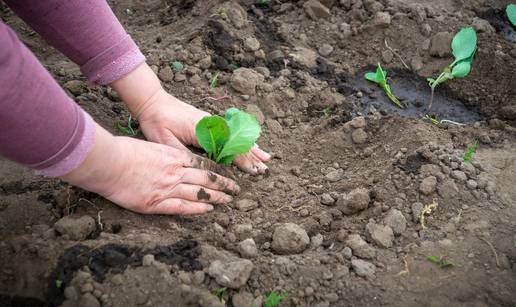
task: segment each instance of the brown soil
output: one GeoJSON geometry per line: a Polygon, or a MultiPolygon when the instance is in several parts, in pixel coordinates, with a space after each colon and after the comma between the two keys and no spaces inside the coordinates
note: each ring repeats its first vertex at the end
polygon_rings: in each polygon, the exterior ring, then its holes
{"type": "MultiPolygon", "coordinates": [[[[42,306],[46,305],[101,306],[250,306],[258,304],[273,290],[290,293],[281,306],[516,306],[516,99],[516,45],[500,33],[479,32],[479,45],[472,72],[466,79],[454,80],[437,89],[441,106],[432,112],[440,118],[465,122],[466,126],[435,126],[421,119],[429,92],[423,80],[436,74],[450,59],[429,56],[428,40],[442,30],[454,33],[490,9],[503,9],[508,1],[481,0],[469,1],[320,1],[332,6],[330,19],[312,20],[305,15],[302,1],[270,1],[267,8],[252,7],[253,1],[118,1],[110,1],[112,8],[144,52],[156,72],[176,59],[184,64],[186,81],[163,81],[166,88],[177,97],[209,112],[220,113],[233,106],[255,113],[264,119],[261,147],[275,154],[268,176],[251,177],[235,170],[243,191],[234,201],[245,199],[257,202],[258,207],[246,212],[233,205],[217,207],[213,213],[197,217],[143,216],[121,209],[109,201],[56,180],[44,179],[7,161],[0,159],[0,306],[42,306]],[[211,262],[239,257],[238,243],[252,237],[258,248],[251,275],[243,286],[223,292],[221,301],[211,293],[222,286],[208,273],[211,262]],[[270,247],[275,227],[288,222],[300,225],[311,238],[311,245],[302,253],[279,255],[270,247]],[[390,73],[394,92],[400,92],[412,111],[403,113],[392,107],[379,89],[362,81],[363,72],[374,67],[379,60],[390,73]],[[406,219],[406,229],[396,236],[391,247],[385,248],[367,234],[367,223],[382,224],[390,209],[398,209],[406,219]],[[242,95],[232,89],[229,79],[235,67],[267,67],[271,75],[258,87],[256,95],[242,95]],[[68,214],[95,218],[97,229],[81,242],[54,233],[53,223],[68,214]],[[366,210],[344,216],[338,205],[322,205],[321,200],[326,192],[335,199],[357,188],[366,188],[371,200],[366,210]],[[360,234],[377,253],[369,261],[377,271],[362,278],[351,264],[359,256],[349,253],[348,235],[360,234]],[[434,200],[439,207],[425,218],[425,229],[414,215],[414,203],[431,204],[434,200]],[[265,57],[243,50],[242,40],[251,35],[259,39],[265,57]],[[392,17],[391,24],[381,27],[374,24],[373,15],[378,6],[392,17]],[[317,57],[312,66],[295,56],[299,46],[314,51],[317,57]],[[426,193],[419,191],[422,180],[431,176],[437,177],[437,190],[426,193]],[[480,143],[471,163],[461,163],[461,156],[476,139],[480,143]],[[247,11],[247,19],[239,29],[232,20],[235,10],[247,11]],[[454,264],[444,269],[426,259],[434,255],[454,264]],[[211,90],[208,80],[220,70],[220,87],[211,90]],[[477,187],[458,179],[452,170],[462,170],[477,187]],[[210,54],[212,61],[209,69],[199,68],[199,62],[210,54]],[[317,52],[325,43],[335,50],[324,57],[317,52]],[[220,97],[227,89],[231,98],[215,102],[205,97],[220,97]],[[341,23],[349,23],[352,36],[344,36],[341,23]],[[147,264],[143,256],[152,253],[157,261],[147,264]],[[366,118],[362,129],[351,118],[366,118]],[[385,40],[395,53],[386,52],[385,40]],[[245,296],[248,305],[238,303],[245,296]],[[358,141],[360,132],[367,137],[358,141]]],[[[116,124],[125,122],[129,113],[113,92],[105,88],[87,88],[78,68],[45,43],[5,7],[0,7],[0,17],[14,28],[61,84],[78,79],[85,85],[74,97],[99,123],[117,135],[116,124]]]]}

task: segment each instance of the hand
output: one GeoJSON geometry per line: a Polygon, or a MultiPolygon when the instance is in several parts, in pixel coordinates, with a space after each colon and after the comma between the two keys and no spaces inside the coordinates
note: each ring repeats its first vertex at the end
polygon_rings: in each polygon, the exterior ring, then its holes
{"type": "MultiPolygon", "coordinates": [[[[187,150],[185,144],[199,147],[195,135],[195,127],[198,121],[209,114],[179,100],[166,92],[162,87],[154,72],[144,63],[127,75],[110,85],[118,92],[133,114],[139,121],[143,132],[148,140],[174,147],[178,149],[187,150]]],[[[271,156],[256,145],[248,153],[238,156],[233,162],[242,170],[252,174],[266,173],[268,167],[263,163],[270,160],[271,156]]]]}
{"type": "Polygon", "coordinates": [[[126,209],[145,214],[171,214],[186,215],[206,213],[214,209],[211,204],[224,204],[233,200],[230,194],[237,194],[241,188],[232,180],[215,173],[223,168],[213,162],[172,147],[125,137],[114,137],[98,125],[94,147],[84,163],[75,170],[63,177],[67,182],[97,193],[126,209]]]}

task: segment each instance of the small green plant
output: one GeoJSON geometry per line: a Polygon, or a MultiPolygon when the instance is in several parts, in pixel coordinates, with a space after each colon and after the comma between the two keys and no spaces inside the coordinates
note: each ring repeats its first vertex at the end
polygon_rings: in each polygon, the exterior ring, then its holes
{"type": "Polygon", "coordinates": [[[269,5],[269,1],[267,0],[257,0],[256,2],[257,6],[264,7],[268,6],[269,5]]]}
{"type": "Polygon", "coordinates": [[[226,111],[225,118],[217,115],[204,117],[196,126],[195,130],[195,134],[199,144],[208,154],[209,158],[219,163],[226,165],[230,165],[237,155],[247,153],[255,143],[261,132],[261,127],[254,116],[235,108],[231,108],[226,111]]]}
{"type": "Polygon", "coordinates": [[[439,268],[443,269],[452,267],[455,265],[451,262],[447,261],[442,257],[434,256],[427,256],[427,260],[439,266],[439,268]]]}
{"type": "Polygon", "coordinates": [[[405,106],[399,99],[395,97],[388,83],[387,82],[387,71],[382,69],[382,68],[379,62],[378,65],[376,72],[367,72],[364,76],[366,80],[373,82],[377,84],[382,88],[389,98],[396,106],[400,108],[404,108],[405,106]]]}
{"type": "Polygon", "coordinates": [[[266,297],[264,307],[277,307],[281,301],[282,301],[288,297],[290,295],[286,292],[282,293],[275,292],[277,291],[273,291],[266,297]]]}
{"type": "Polygon", "coordinates": [[[57,289],[60,289],[63,285],[63,281],[58,279],[55,280],[55,285],[57,289]]]}
{"type": "Polygon", "coordinates": [[[438,126],[440,125],[440,121],[434,116],[433,116],[426,114],[423,118],[428,120],[433,124],[438,126]]]}
{"type": "Polygon", "coordinates": [[[512,25],[516,27],[516,4],[509,4],[506,9],[506,13],[509,20],[512,24],[512,25]]]}
{"type": "Polygon", "coordinates": [[[182,63],[178,61],[174,61],[170,63],[170,67],[176,72],[178,72],[178,73],[182,71],[184,67],[182,63]]]}
{"type": "Polygon", "coordinates": [[[213,294],[219,298],[219,300],[223,301],[223,298],[226,292],[227,288],[225,287],[221,287],[219,288],[215,288],[217,289],[213,290],[213,294]]]}
{"type": "Polygon", "coordinates": [[[470,27],[461,30],[455,35],[451,43],[452,53],[454,55],[455,59],[449,66],[445,67],[443,71],[436,79],[430,78],[427,79],[431,88],[431,95],[428,109],[431,109],[434,97],[434,92],[436,87],[446,81],[456,78],[463,78],[467,76],[471,69],[472,63],[477,47],[477,36],[475,30],[470,27]]]}
{"type": "Polygon", "coordinates": [[[327,107],[325,108],[321,111],[325,118],[326,117],[330,117],[332,113],[332,111],[330,107],[327,107]]]}
{"type": "Polygon", "coordinates": [[[130,136],[134,136],[137,134],[133,128],[132,127],[132,117],[130,114],[128,119],[127,126],[127,127],[122,126],[120,123],[117,123],[117,127],[119,131],[125,134],[130,136]]]}
{"type": "Polygon", "coordinates": [[[462,158],[465,163],[470,162],[473,154],[476,150],[478,146],[478,141],[475,141],[468,149],[465,154],[464,154],[462,158]]]}
{"type": "Polygon", "coordinates": [[[218,82],[220,73],[218,71],[210,80],[210,88],[214,89],[215,88],[218,86],[218,82]]]}

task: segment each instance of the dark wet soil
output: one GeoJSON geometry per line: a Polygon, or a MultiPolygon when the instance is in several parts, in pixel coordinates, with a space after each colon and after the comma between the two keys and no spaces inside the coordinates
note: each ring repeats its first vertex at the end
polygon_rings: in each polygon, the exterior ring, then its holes
{"type": "Polygon", "coordinates": [[[486,20],[496,29],[497,33],[499,33],[508,41],[512,43],[516,43],[516,27],[514,27],[508,19],[507,15],[505,10],[497,9],[490,9],[486,11],[479,14],[479,17],[486,20]]]}

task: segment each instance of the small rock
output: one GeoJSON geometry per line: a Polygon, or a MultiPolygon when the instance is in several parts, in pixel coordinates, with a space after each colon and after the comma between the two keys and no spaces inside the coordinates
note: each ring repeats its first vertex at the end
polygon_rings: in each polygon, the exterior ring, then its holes
{"type": "Polygon", "coordinates": [[[329,9],[317,0],[308,0],[303,5],[306,15],[310,17],[311,19],[316,20],[320,18],[327,18],[331,17],[331,14],[329,9]]]}
{"type": "Polygon", "coordinates": [[[412,204],[412,215],[413,221],[414,223],[418,223],[419,221],[424,208],[424,205],[421,203],[417,202],[412,204]]]}
{"type": "Polygon", "coordinates": [[[474,180],[468,180],[466,184],[468,188],[472,190],[476,189],[478,185],[476,181],[474,180]]]}
{"type": "Polygon", "coordinates": [[[394,55],[392,51],[388,50],[384,50],[383,52],[382,50],[382,59],[385,63],[389,63],[392,62],[394,55]]]}
{"type": "Polygon", "coordinates": [[[79,301],[77,306],[80,307],[99,307],[101,306],[99,302],[95,297],[95,296],[90,293],[87,293],[83,295],[79,301]]]}
{"type": "Polygon", "coordinates": [[[439,32],[432,37],[430,43],[430,51],[429,51],[431,56],[444,57],[451,55],[451,42],[453,38],[454,34],[447,32],[439,32]]]}
{"type": "Polygon", "coordinates": [[[361,128],[365,128],[366,126],[366,122],[365,117],[361,116],[359,116],[354,118],[349,122],[350,126],[356,129],[361,128]]]}
{"type": "Polygon", "coordinates": [[[71,240],[83,240],[87,238],[96,228],[95,220],[89,216],[83,216],[79,218],[75,218],[70,216],[66,216],[57,221],[54,225],[54,229],[62,235],[68,235],[71,240]]]}
{"type": "Polygon", "coordinates": [[[72,80],[67,82],[62,86],[66,89],[72,94],[75,96],[78,96],[85,92],[87,88],[83,82],[79,80],[72,80]]]}
{"type": "Polygon", "coordinates": [[[215,279],[218,284],[224,287],[232,288],[237,289],[245,285],[250,276],[251,273],[254,268],[254,264],[250,260],[244,259],[238,259],[223,263],[219,260],[216,260],[211,263],[208,270],[208,274],[215,279]]]}
{"type": "Polygon", "coordinates": [[[320,200],[321,204],[329,206],[331,206],[335,204],[335,199],[328,193],[323,193],[320,198],[320,200]]]}
{"type": "Polygon", "coordinates": [[[239,199],[236,203],[236,208],[242,211],[244,211],[246,212],[254,209],[258,207],[259,206],[258,202],[255,201],[250,199],[239,199]]]}
{"type": "Polygon", "coordinates": [[[310,243],[310,240],[305,230],[299,226],[295,224],[291,223],[287,223],[281,225],[276,228],[273,235],[272,244],[272,248],[276,253],[281,254],[294,254],[303,252],[307,248],[310,243]]]}
{"type": "Polygon", "coordinates": [[[356,259],[357,260],[352,260],[351,263],[352,267],[357,275],[363,277],[367,277],[371,276],[375,273],[376,269],[375,265],[367,261],[356,259]]]}
{"type": "Polygon", "coordinates": [[[473,19],[472,26],[479,32],[484,32],[490,34],[495,33],[495,29],[487,20],[476,17],[474,18],[473,19]]]}
{"type": "Polygon", "coordinates": [[[323,44],[318,50],[321,55],[325,57],[330,55],[333,51],[334,50],[332,46],[328,44],[323,44]]]}
{"type": "Polygon", "coordinates": [[[174,81],[178,82],[182,82],[186,80],[186,75],[181,73],[176,73],[174,79],[174,81]]]}
{"type": "Polygon", "coordinates": [[[154,255],[150,254],[149,254],[142,256],[142,265],[145,266],[150,266],[154,263],[155,259],[154,255]]]}
{"type": "Polygon", "coordinates": [[[166,65],[160,69],[158,75],[159,78],[164,82],[170,82],[174,80],[174,73],[172,69],[169,65],[166,65]]]}
{"type": "Polygon", "coordinates": [[[395,235],[401,235],[406,229],[406,222],[407,224],[405,217],[402,212],[396,209],[392,208],[387,214],[384,220],[385,225],[389,226],[392,230],[395,235]]]}
{"type": "Polygon", "coordinates": [[[244,41],[244,48],[246,51],[250,51],[252,52],[256,51],[260,49],[260,42],[254,37],[247,37],[244,41]]]}
{"type": "Polygon", "coordinates": [[[349,215],[359,212],[367,208],[369,204],[370,200],[369,191],[363,188],[358,188],[353,190],[347,194],[341,195],[337,201],[337,205],[339,210],[343,212],[344,214],[349,215]]]}
{"type": "Polygon", "coordinates": [[[394,238],[394,234],[392,230],[389,226],[385,226],[373,223],[374,222],[369,222],[366,226],[366,233],[367,237],[378,245],[382,247],[387,248],[392,247],[394,238]]]}
{"type": "Polygon", "coordinates": [[[325,178],[330,182],[336,182],[340,180],[341,180],[344,175],[344,171],[341,169],[336,170],[332,171],[327,174],[326,174],[325,178]]]}
{"type": "Polygon", "coordinates": [[[212,63],[212,59],[210,55],[209,55],[205,57],[198,62],[200,68],[203,69],[209,69],[211,67],[212,63]]]}
{"type": "Polygon", "coordinates": [[[428,176],[430,177],[426,177],[421,183],[419,189],[419,191],[425,195],[429,195],[435,192],[437,184],[437,178],[433,176],[428,176]]]}
{"type": "Polygon", "coordinates": [[[344,247],[342,251],[342,256],[343,254],[344,258],[348,259],[348,260],[352,258],[353,254],[352,253],[352,249],[350,247],[346,246],[347,247],[344,247]]]}
{"type": "Polygon", "coordinates": [[[272,61],[277,61],[283,59],[285,57],[284,53],[280,50],[274,50],[268,54],[268,58],[272,61]]]}
{"type": "Polygon", "coordinates": [[[250,293],[246,291],[241,291],[236,293],[231,297],[232,306],[237,307],[253,307],[254,300],[254,296],[250,293]]]}
{"type": "Polygon", "coordinates": [[[322,234],[318,234],[316,235],[311,237],[311,247],[315,249],[319,247],[323,244],[324,238],[322,234]]]}
{"type": "Polygon", "coordinates": [[[377,12],[374,17],[373,22],[374,25],[378,27],[388,27],[391,23],[391,15],[387,12],[377,12]]]}
{"type": "Polygon", "coordinates": [[[317,60],[319,56],[316,52],[310,49],[302,47],[296,47],[293,52],[289,54],[295,61],[309,68],[313,68],[317,67],[317,60]]]}
{"type": "Polygon", "coordinates": [[[344,22],[340,24],[339,29],[340,30],[343,37],[346,38],[350,37],[352,34],[352,32],[350,24],[344,22]]]}
{"type": "Polygon", "coordinates": [[[431,26],[427,23],[425,23],[421,25],[421,33],[426,37],[430,36],[430,35],[432,31],[431,26]]]}
{"type": "Polygon", "coordinates": [[[255,241],[251,238],[249,238],[245,240],[240,242],[238,246],[239,252],[242,257],[247,258],[253,258],[257,256],[258,252],[258,250],[255,241]]]}
{"type": "Polygon", "coordinates": [[[368,136],[364,129],[360,128],[355,130],[354,130],[351,135],[352,141],[357,144],[362,144],[366,142],[368,137],[368,136]]]}
{"type": "Polygon", "coordinates": [[[361,258],[368,259],[372,259],[377,256],[376,255],[376,250],[365,241],[360,235],[356,234],[350,234],[345,242],[353,252],[354,255],[361,258]]]}
{"type": "Polygon", "coordinates": [[[467,177],[466,175],[463,171],[457,170],[453,170],[451,174],[452,178],[453,178],[461,182],[465,182],[467,181],[467,177]]]}
{"type": "Polygon", "coordinates": [[[459,191],[458,187],[456,185],[453,181],[454,180],[445,180],[438,188],[438,194],[444,199],[445,199],[449,200],[458,195],[459,191]]]}
{"type": "Polygon", "coordinates": [[[264,77],[252,69],[246,68],[237,68],[233,73],[230,80],[231,86],[237,91],[243,94],[252,95],[256,94],[256,89],[257,85],[264,81],[264,77]]]}

